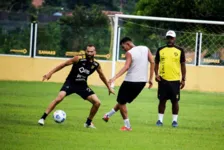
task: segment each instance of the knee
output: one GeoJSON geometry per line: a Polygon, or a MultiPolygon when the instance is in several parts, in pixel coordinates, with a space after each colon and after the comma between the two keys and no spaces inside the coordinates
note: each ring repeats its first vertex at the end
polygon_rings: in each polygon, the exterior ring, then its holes
{"type": "Polygon", "coordinates": [[[178,101],[176,100],[171,100],[172,105],[178,105],[178,101]]]}
{"type": "Polygon", "coordinates": [[[166,105],[166,101],[164,100],[160,100],[159,105],[161,106],[165,106],[166,105]]]}
{"type": "Polygon", "coordinates": [[[94,106],[99,107],[100,107],[101,103],[100,101],[96,101],[94,104],[94,106]]]}
{"type": "Polygon", "coordinates": [[[64,97],[59,95],[55,100],[56,103],[60,103],[64,98],[64,97]]]}

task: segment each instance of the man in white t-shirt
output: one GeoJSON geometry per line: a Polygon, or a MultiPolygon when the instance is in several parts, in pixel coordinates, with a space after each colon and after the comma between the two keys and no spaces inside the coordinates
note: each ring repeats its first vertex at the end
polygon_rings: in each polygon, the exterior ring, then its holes
{"type": "Polygon", "coordinates": [[[117,112],[119,109],[121,114],[124,121],[124,126],[120,129],[123,131],[128,131],[132,130],[128,116],[127,110],[126,103],[131,103],[140,93],[145,86],[148,81],[149,84],[149,88],[151,88],[153,84],[152,79],[153,81],[154,64],[154,60],[152,55],[148,47],[144,46],[135,46],[130,38],[126,37],[124,37],[120,42],[120,44],[123,50],[126,51],[126,61],[124,66],[113,78],[108,81],[111,85],[115,80],[121,76],[127,71],[127,73],[125,79],[122,84],[119,90],[117,98],[117,102],[118,102],[110,112],[106,113],[102,119],[106,122],[108,122],[109,118],[116,112],[117,112]],[[150,62],[150,71],[149,82],[148,80],[148,62],[150,62]]]}

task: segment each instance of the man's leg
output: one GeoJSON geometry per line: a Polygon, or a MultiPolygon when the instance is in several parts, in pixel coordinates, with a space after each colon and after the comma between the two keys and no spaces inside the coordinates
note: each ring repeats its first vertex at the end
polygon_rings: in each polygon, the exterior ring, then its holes
{"type": "Polygon", "coordinates": [[[162,126],[163,124],[163,119],[166,106],[166,104],[167,100],[161,100],[163,99],[159,100],[158,111],[158,120],[156,124],[158,125],[156,126],[162,126]]]}
{"type": "Polygon", "coordinates": [[[177,122],[179,109],[179,104],[177,100],[173,101],[171,101],[172,103],[172,110],[173,118],[172,122],[175,122],[173,121],[177,122]]]}
{"type": "Polygon", "coordinates": [[[120,110],[121,115],[124,121],[124,124],[127,129],[131,129],[130,121],[129,121],[128,117],[128,113],[127,109],[126,104],[118,104],[118,106],[120,110]]]}
{"type": "Polygon", "coordinates": [[[58,104],[63,100],[66,95],[66,92],[64,91],[60,91],[58,95],[49,105],[39,121],[37,122],[41,125],[44,125],[44,121],[46,118],[56,106],[58,104]]]}
{"type": "Polygon", "coordinates": [[[124,104],[120,104],[118,102],[110,112],[106,113],[102,119],[107,122],[112,115],[119,110],[120,110],[121,115],[124,121],[125,129],[123,126],[121,130],[130,130],[131,128],[130,122],[128,118],[128,113],[126,105],[126,103],[124,104]]]}
{"type": "Polygon", "coordinates": [[[93,94],[89,96],[88,95],[87,99],[91,104],[92,102],[92,106],[90,110],[89,117],[87,118],[86,125],[89,126],[91,125],[93,119],[99,108],[101,103],[99,99],[96,94],[93,94]]]}
{"type": "Polygon", "coordinates": [[[179,102],[177,101],[171,101],[172,103],[172,112],[174,115],[178,115],[179,109],[179,102]]]}
{"type": "Polygon", "coordinates": [[[106,113],[102,119],[106,122],[108,122],[109,118],[116,113],[119,109],[119,104],[117,104],[113,107],[115,108],[112,108],[112,110],[106,113]]]}
{"type": "Polygon", "coordinates": [[[158,94],[157,92],[159,101],[158,108],[158,120],[156,124],[158,126],[162,126],[163,124],[163,120],[164,114],[166,107],[166,103],[168,99],[169,89],[167,82],[163,81],[159,81],[161,82],[158,82],[158,94]]]}
{"type": "Polygon", "coordinates": [[[123,119],[123,120],[128,119],[128,113],[127,109],[126,104],[117,104],[120,110],[121,115],[123,119]]]}
{"type": "MultiPolygon", "coordinates": [[[[118,100],[123,100],[127,98],[124,98],[124,93],[125,95],[127,90],[128,91],[130,90],[127,88],[131,87],[127,85],[128,83],[124,81],[121,85],[121,87],[119,89],[118,93],[117,100],[120,99],[118,100]]],[[[110,117],[116,113],[120,108],[119,107],[119,103],[118,105],[119,101],[114,107],[113,109],[112,107],[112,110],[108,112],[104,115],[102,119],[106,122],[108,122],[110,117]]]]}
{"type": "Polygon", "coordinates": [[[179,107],[180,91],[180,82],[178,81],[174,82],[172,82],[170,83],[171,87],[171,92],[172,90],[171,95],[172,111],[172,117],[173,117],[172,121],[172,125],[173,127],[177,127],[178,125],[177,121],[178,117],[179,107]]]}

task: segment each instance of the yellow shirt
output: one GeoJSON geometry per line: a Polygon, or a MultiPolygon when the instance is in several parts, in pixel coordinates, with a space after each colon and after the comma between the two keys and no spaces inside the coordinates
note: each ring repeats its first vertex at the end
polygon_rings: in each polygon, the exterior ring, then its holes
{"type": "Polygon", "coordinates": [[[185,55],[183,49],[178,47],[174,45],[175,46],[165,46],[158,49],[156,54],[155,61],[158,65],[159,63],[159,75],[164,79],[168,81],[176,81],[180,80],[181,76],[181,63],[185,62],[185,55]]]}

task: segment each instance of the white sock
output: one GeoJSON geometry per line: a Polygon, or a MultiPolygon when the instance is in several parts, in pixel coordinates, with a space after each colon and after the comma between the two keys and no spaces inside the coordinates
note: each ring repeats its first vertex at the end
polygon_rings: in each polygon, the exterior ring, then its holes
{"type": "Polygon", "coordinates": [[[130,128],[131,128],[130,122],[129,119],[125,119],[124,121],[125,127],[130,128]]]}
{"type": "Polygon", "coordinates": [[[109,112],[105,114],[109,117],[110,117],[115,113],[117,112],[113,109],[109,112]]]}
{"type": "Polygon", "coordinates": [[[164,114],[160,114],[159,112],[158,117],[158,121],[159,119],[162,123],[163,122],[163,118],[164,114]]]}
{"type": "Polygon", "coordinates": [[[177,122],[178,115],[174,115],[173,113],[173,121],[176,121],[177,122]]]}

